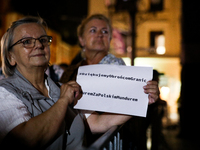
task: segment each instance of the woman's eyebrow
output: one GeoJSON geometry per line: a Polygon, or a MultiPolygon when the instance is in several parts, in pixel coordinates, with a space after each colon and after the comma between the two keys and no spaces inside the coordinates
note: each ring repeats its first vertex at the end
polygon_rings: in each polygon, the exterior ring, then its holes
{"type": "MultiPolygon", "coordinates": [[[[24,35],[24,37],[23,35],[21,39],[28,38],[35,38],[32,36],[28,36],[24,35]]],[[[37,38],[43,37],[41,36],[46,36],[46,34],[42,35],[37,38]]]]}
{"type": "Polygon", "coordinates": [[[108,30],[108,28],[106,27],[101,28],[104,29],[108,30]]]}

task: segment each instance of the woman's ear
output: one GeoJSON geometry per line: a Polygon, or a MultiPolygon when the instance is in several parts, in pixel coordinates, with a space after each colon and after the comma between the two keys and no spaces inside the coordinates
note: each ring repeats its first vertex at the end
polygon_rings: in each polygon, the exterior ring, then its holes
{"type": "Polygon", "coordinates": [[[8,60],[11,66],[15,66],[16,64],[15,58],[13,53],[11,52],[9,52],[9,56],[8,60]]]}
{"type": "Polygon", "coordinates": [[[78,38],[79,40],[79,42],[83,48],[85,45],[83,37],[79,36],[78,38]]]}

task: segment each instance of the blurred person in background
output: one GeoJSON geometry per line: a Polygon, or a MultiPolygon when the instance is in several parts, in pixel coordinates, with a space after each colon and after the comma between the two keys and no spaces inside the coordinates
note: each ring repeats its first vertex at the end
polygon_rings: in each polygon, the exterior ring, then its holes
{"type": "Polygon", "coordinates": [[[99,14],[95,14],[83,20],[81,24],[78,26],[77,31],[80,46],[81,46],[82,50],[81,55],[79,54],[77,55],[79,60],[76,60],[77,64],[74,64],[67,69],[62,76],[60,80],[63,84],[64,83],[70,80],[76,80],[76,77],[79,66],[89,65],[94,64],[108,64],[121,65],[125,65],[124,61],[120,58],[118,58],[113,55],[109,53],[110,43],[110,42],[112,38],[112,29],[111,24],[109,19],[103,15],[99,14]]]}
{"type": "MultiPolygon", "coordinates": [[[[147,116],[145,120],[145,132],[146,130],[146,133],[149,126],[151,130],[151,150],[160,150],[165,149],[170,150],[170,149],[166,141],[162,132],[163,128],[163,124],[162,121],[165,116],[167,119],[167,103],[166,101],[161,99],[160,97],[160,95],[158,99],[154,104],[150,105],[149,106],[147,112],[147,116]]],[[[157,70],[153,70],[153,81],[157,81],[159,84],[159,75],[162,75],[157,70]]],[[[145,139],[147,139],[146,136],[145,139]]]]}
{"type": "MultiPolygon", "coordinates": [[[[78,26],[77,31],[79,42],[82,49],[82,59],[78,63],[67,68],[67,69],[63,74],[61,78],[60,82],[65,83],[71,80],[76,80],[76,78],[79,66],[89,65],[96,64],[100,64],[121,65],[125,65],[124,61],[120,58],[118,58],[113,55],[109,53],[110,44],[112,37],[112,29],[110,21],[108,18],[101,14],[94,14],[83,20],[81,24],[78,26]]],[[[112,125],[119,125],[126,122],[133,117],[129,116],[116,114],[98,112],[86,111],[82,111],[85,115],[91,131],[93,133],[98,133],[103,131],[112,125]]],[[[144,86],[144,92],[149,95],[149,104],[153,103],[157,100],[159,91],[158,89],[158,85],[156,81],[148,81],[146,86],[144,86]]]]}
{"type": "MultiPolygon", "coordinates": [[[[154,103],[148,106],[146,118],[138,117],[134,117],[126,123],[124,133],[128,136],[126,136],[124,141],[125,145],[130,145],[131,149],[143,150],[147,150],[147,144],[151,146],[151,150],[161,150],[165,149],[166,150],[170,150],[170,148],[165,139],[162,131],[163,127],[163,123],[162,122],[164,117],[168,118],[167,117],[167,102],[163,100],[159,96],[158,100],[154,103]],[[150,130],[150,143],[151,144],[147,143],[148,137],[148,133],[150,130]],[[150,129],[149,131],[147,130],[150,129]]],[[[159,75],[162,75],[157,70],[153,70],[153,79],[151,80],[158,82],[159,84],[159,75]]]]}

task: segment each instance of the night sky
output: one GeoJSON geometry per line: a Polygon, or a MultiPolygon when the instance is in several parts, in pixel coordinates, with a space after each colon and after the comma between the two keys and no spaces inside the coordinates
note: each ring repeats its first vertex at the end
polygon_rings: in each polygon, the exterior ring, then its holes
{"type": "Polygon", "coordinates": [[[77,39],[76,30],[78,25],[80,24],[81,20],[87,16],[88,2],[87,0],[36,0],[32,1],[22,0],[11,0],[11,6],[13,10],[23,14],[26,15],[40,16],[41,17],[46,21],[49,27],[58,32],[62,35],[62,39],[66,42],[72,45],[77,44],[77,39]]]}

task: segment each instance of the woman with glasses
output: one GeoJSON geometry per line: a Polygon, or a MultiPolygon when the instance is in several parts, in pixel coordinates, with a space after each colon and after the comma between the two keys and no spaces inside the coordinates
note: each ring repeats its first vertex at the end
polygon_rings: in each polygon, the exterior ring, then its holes
{"type": "Polygon", "coordinates": [[[52,37],[47,35],[44,22],[41,18],[33,17],[26,17],[13,23],[1,39],[2,65],[3,73],[5,74],[6,78],[0,81],[0,149],[46,149],[58,150],[67,149],[76,149],[73,147],[81,147],[84,135],[85,128],[82,116],[78,112],[71,109],[69,104],[76,104],[82,95],[81,87],[74,81],[69,82],[59,87],[47,76],[45,75],[45,71],[48,66],[50,57],[50,45],[52,41],[52,37]]]}

